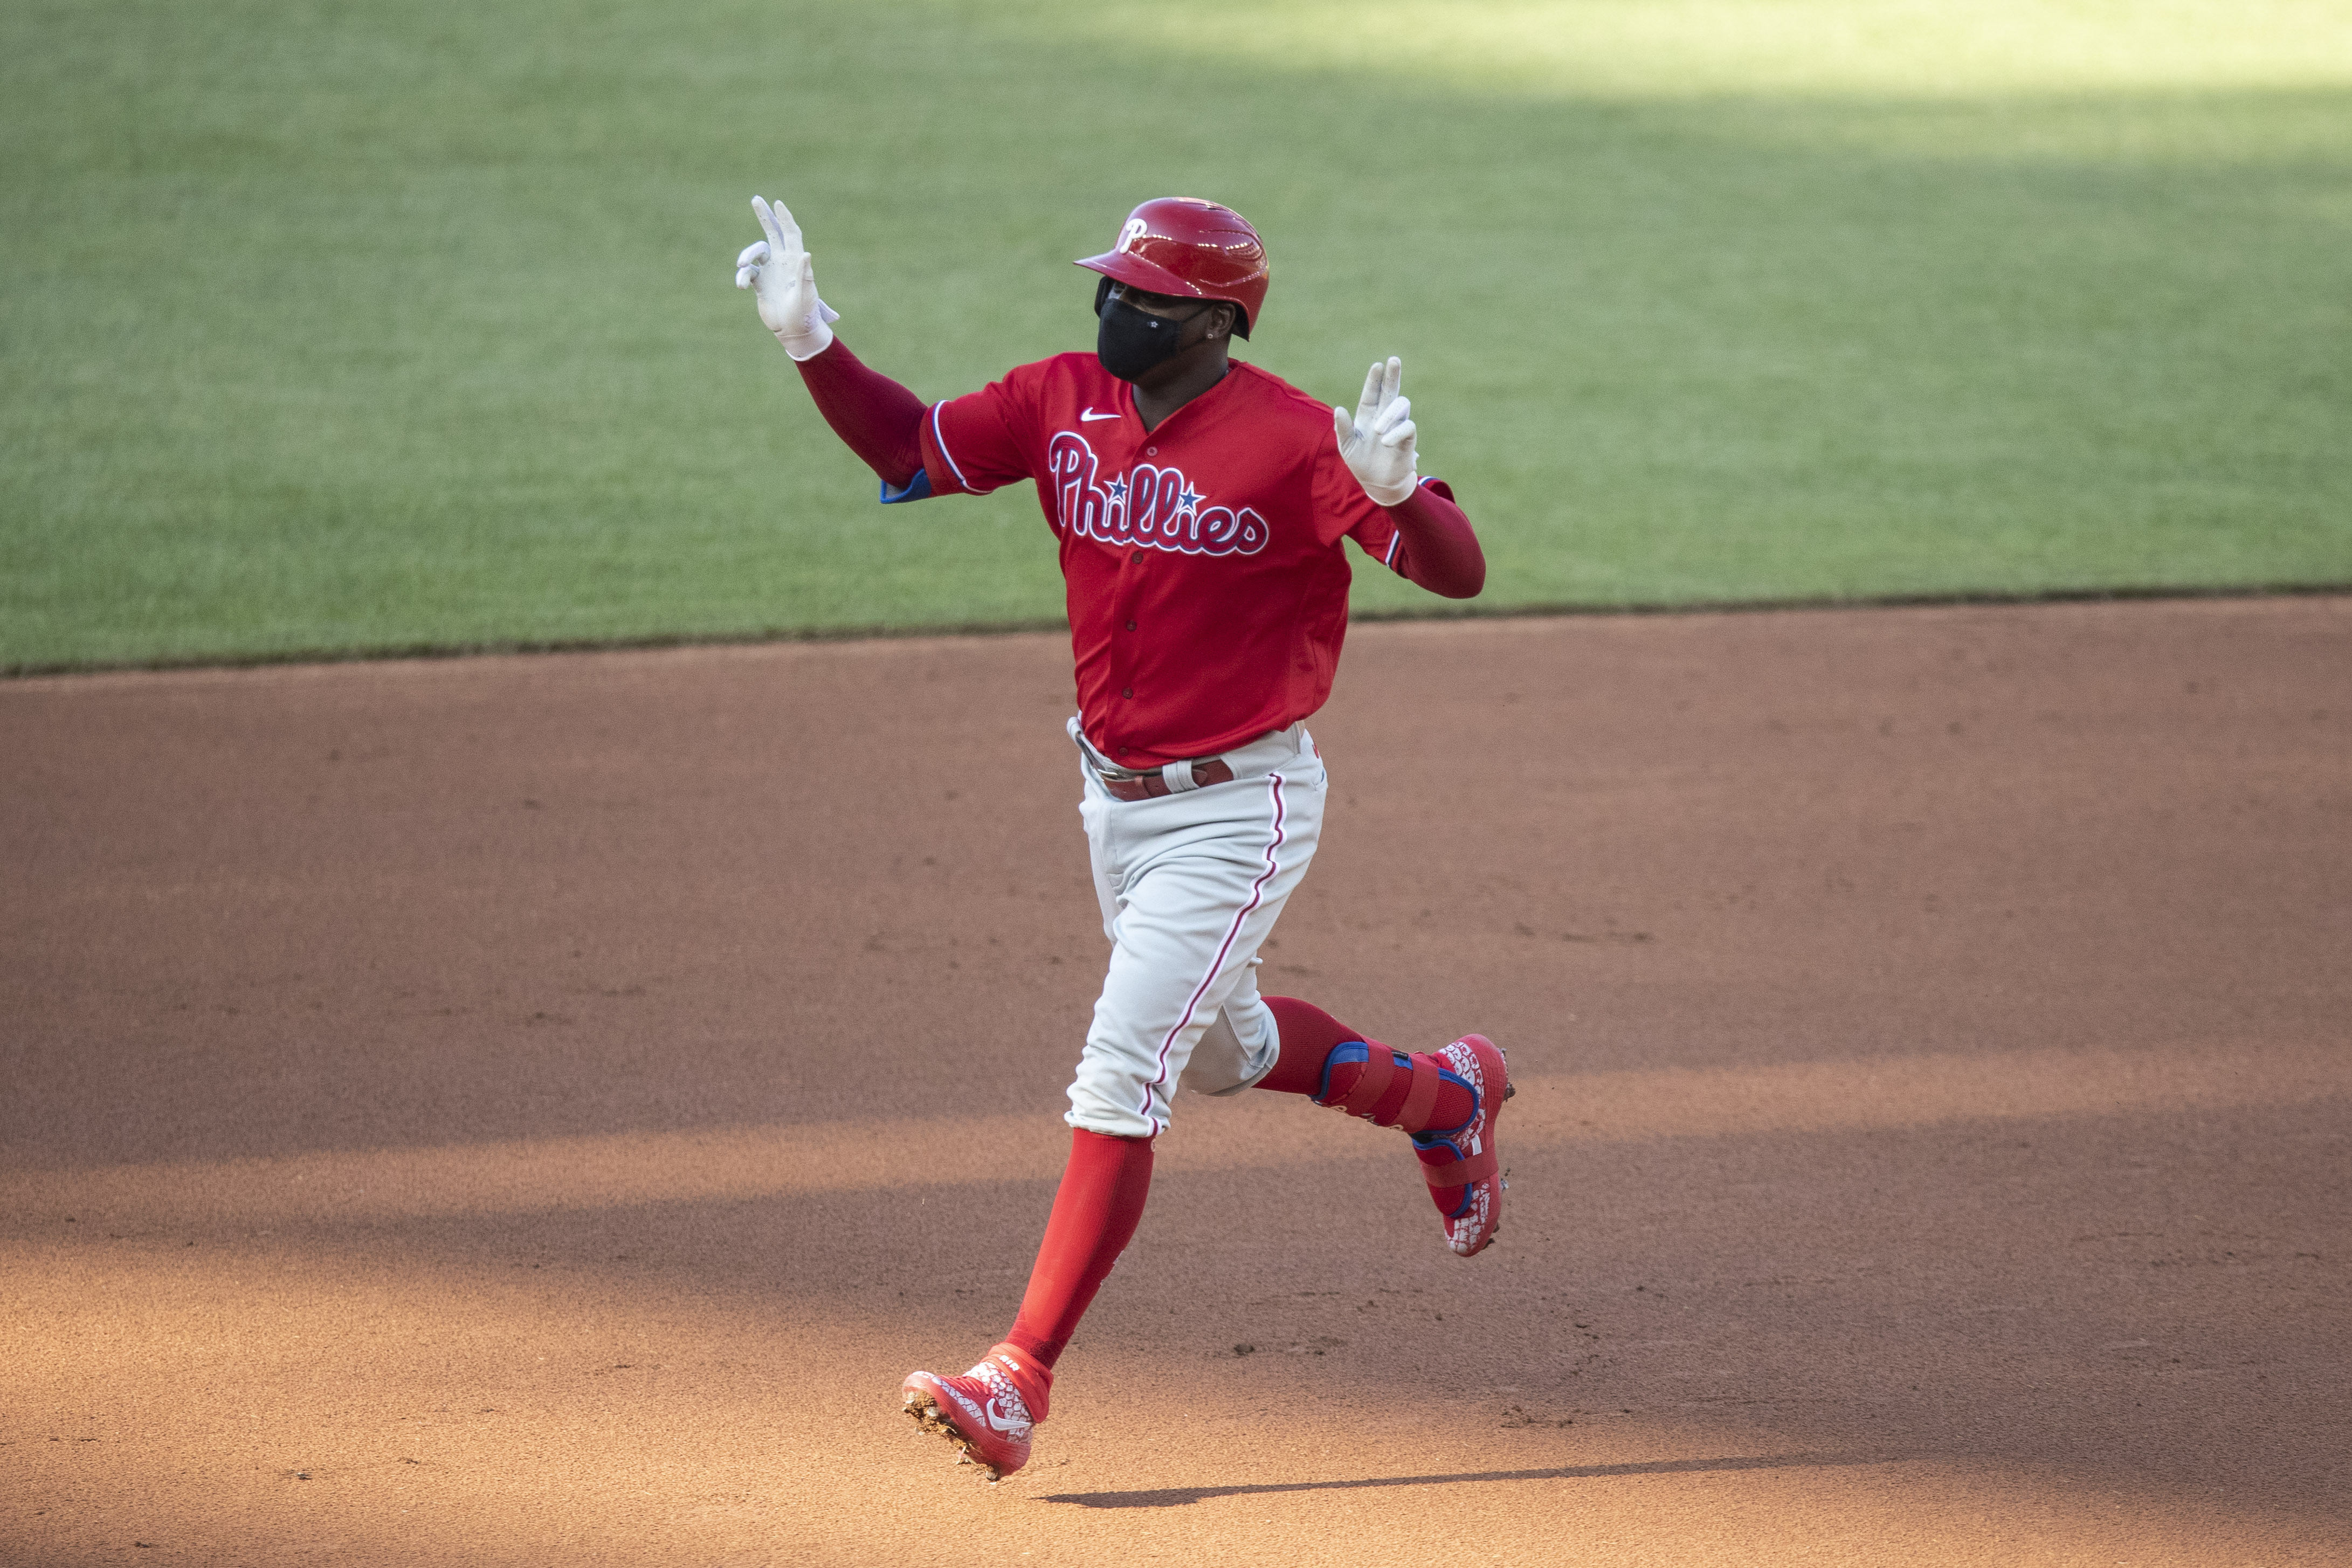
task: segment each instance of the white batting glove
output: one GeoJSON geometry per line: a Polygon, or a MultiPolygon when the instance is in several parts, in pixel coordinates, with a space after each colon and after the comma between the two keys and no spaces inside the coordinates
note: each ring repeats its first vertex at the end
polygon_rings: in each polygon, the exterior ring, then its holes
{"type": "Polygon", "coordinates": [[[768,238],[749,246],[739,255],[735,282],[739,289],[754,289],[760,317],[794,361],[806,361],[824,351],[835,339],[829,324],[840,317],[819,298],[813,276],[813,258],[804,249],[801,229],[783,203],[770,204],[755,194],[751,204],[768,238]]]}
{"type": "Polygon", "coordinates": [[[1368,494],[1378,505],[1396,507],[1411,496],[1417,486],[1416,427],[1410,418],[1410,401],[1400,394],[1402,366],[1400,358],[1392,357],[1370,368],[1360,403],[1352,421],[1344,408],[1334,406],[1334,424],[1340,455],[1368,494]]]}

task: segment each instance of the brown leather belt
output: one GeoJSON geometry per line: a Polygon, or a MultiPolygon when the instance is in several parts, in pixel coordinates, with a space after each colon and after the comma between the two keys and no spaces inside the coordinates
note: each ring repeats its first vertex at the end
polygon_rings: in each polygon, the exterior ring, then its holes
{"type": "MultiPolygon", "coordinates": [[[[1173,792],[1159,771],[1108,776],[1097,768],[1096,779],[1112,798],[1129,802],[1167,796],[1173,792]]],[[[1196,788],[1230,781],[1235,777],[1233,768],[1221,758],[1192,763],[1192,773],[1196,788]]]]}

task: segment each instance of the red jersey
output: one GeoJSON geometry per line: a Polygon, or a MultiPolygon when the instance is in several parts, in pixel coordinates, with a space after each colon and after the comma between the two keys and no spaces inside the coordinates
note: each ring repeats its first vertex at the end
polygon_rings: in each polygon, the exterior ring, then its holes
{"type": "Polygon", "coordinates": [[[1214,755],[1314,714],[1327,700],[1344,637],[1350,572],[1339,541],[1351,536],[1375,559],[1394,560],[1398,530],[1339,456],[1329,407],[1255,366],[1235,361],[1223,379],[1146,433],[1128,383],[1109,375],[1094,354],[1072,352],[1018,368],[982,391],[932,406],[921,427],[922,459],[931,492],[982,494],[1024,478],[1036,482],[1041,507],[1059,543],[1083,730],[1103,756],[1131,768],[1214,755]]]}

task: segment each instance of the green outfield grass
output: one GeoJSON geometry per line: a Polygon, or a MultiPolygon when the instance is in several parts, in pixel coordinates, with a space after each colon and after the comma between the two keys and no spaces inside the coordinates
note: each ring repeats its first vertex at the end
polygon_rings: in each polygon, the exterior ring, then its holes
{"type": "MultiPolygon", "coordinates": [[[[755,190],[793,204],[848,342],[929,398],[967,390],[1016,361],[1091,343],[1090,279],[1066,263],[1108,243],[1132,202],[1166,192],[1216,195],[1257,221],[1276,255],[1274,290],[1249,357],[1328,399],[1348,398],[1374,354],[1403,354],[1430,471],[1453,479],[1489,544],[1489,608],[2352,583],[2352,12],[2338,2],[1759,0],[1407,5],[678,4],[12,0],[0,17],[0,667],[297,653],[1049,621],[1060,613],[1053,551],[1029,492],[880,510],[869,475],[830,438],[730,275],[755,190]]],[[[1383,612],[1438,602],[1360,569],[1359,607],[1383,612]]]]}

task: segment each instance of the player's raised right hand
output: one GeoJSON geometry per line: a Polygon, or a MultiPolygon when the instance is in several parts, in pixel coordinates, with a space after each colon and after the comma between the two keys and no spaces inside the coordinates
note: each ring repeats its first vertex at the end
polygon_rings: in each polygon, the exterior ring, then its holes
{"type": "Polygon", "coordinates": [[[801,229],[783,203],[771,204],[756,194],[751,204],[767,237],[748,246],[739,255],[735,282],[739,289],[753,289],[761,319],[795,361],[811,359],[831,345],[834,336],[829,324],[839,316],[819,298],[813,276],[813,258],[804,248],[801,229]]]}

